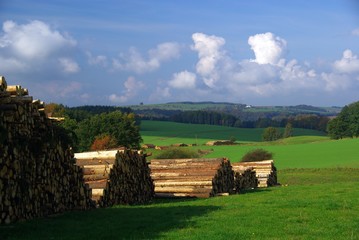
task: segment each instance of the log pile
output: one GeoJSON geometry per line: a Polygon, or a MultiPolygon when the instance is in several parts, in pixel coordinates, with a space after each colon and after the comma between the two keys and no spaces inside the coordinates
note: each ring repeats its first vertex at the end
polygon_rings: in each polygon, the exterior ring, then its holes
{"type": "Polygon", "coordinates": [[[46,117],[44,110],[44,103],[29,96],[28,91],[20,86],[8,86],[4,77],[0,77],[0,224],[13,222],[20,219],[29,219],[75,209],[87,209],[91,207],[90,191],[83,181],[82,171],[79,167],[74,165],[73,155],[69,147],[58,134],[61,129],[56,123],[46,117]]]}
{"type": "Polygon", "coordinates": [[[254,171],[253,167],[241,166],[240,163],[232,163],[232,167],[234,172],[234,190],[236,193],[240,193],[246,190],[252,189],[257,187],[258,183],[258,178],[257,180],[255,169],[254,171]]]}
{"type": "Polygon", "coordinates": [[[248,162],[244,162],[236,163],[236,165],[244,167],[251,167],[256,172],[256,176],[258,180],[258,187],[265,187],[278,185],[277,178],[277,172],[273,160],[263,160],[265,161],[248,162]]]}
{"type": "Polygon", "coordinates": [[[154,182],[155,188],[155,193],[156,197],[191,197],[206,198],[218,195],[230,194],[233,192],[234,180],[233,171],[229,160],[222,158],[212,158],[210,159],[155,159],[151,160],[150,169],[151,167],[151,176],[154,182]]]}
{"type": "Polygon", "coordinates": [[[84,181],[92,188],[92,198],[99,206],[104,207],[111,206],[117,204],[140,204],[147,203],[154,197],[154,188],[152,180],[150,176],[150,170],[146,161],[146,156],[136,151],[123,149],[119,150],[102,151],[79,153],[75,153],[76,164],[82,168],[83,170],[84,181]]]}

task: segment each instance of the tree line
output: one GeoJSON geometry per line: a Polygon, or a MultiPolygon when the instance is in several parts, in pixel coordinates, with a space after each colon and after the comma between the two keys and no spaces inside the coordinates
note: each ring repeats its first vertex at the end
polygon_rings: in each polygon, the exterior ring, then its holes
{"type": "Polygon", "coordinates": [[[325,132],[327,129],[327,125],[329,121],[329,118],[325,116],[320,116],[312,114],[302,114],[294,116],[285,117],[269,118],[260,118],[256,120],[252,121],[242,121],[238,118],[232,115],[226,113],[207,111],[199,110],[201,111],[192,111],[178,112],[166,119],[161,119],[171,121],[182,123],[201,124],[216,125],[232,127],[251,128],[286,127],[288,123],[294,128],[301,128],[321,131],[325,132]]]}
{"type": "Polygon", "coordinates": [[[140,120],[135,115],[129,108],[125,108],[101,106],[89,106],[70,108],[54,103],[46,105],[45,110],[48,116],[66,118],[59,123],[63,128],[62,134],[64,141],[65,141],[72,146],[75,152],[79,152],[91,150],[99,150],[123,146],[131,148],[139,148],[142,141],[139,131],[140,120]]]}
{"type": "Polygon", "coordinates": [[[333,139],[340,139],[348,137],[352,138],[354,137],[358,137],[359,135],[359,101],[348,105],[344,107],[337,117],[332,119],[328,124],[328,129],[327,127],[328,135],[333,139]]]}

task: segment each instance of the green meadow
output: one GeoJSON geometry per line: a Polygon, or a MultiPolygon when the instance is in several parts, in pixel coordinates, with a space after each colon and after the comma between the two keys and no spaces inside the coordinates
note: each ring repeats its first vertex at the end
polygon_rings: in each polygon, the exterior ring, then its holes
{"type": "Polygon", "coordinates": [[[294,137],[271,143],[261,141],[262,129],[243,129],[201,125],[191,125],[163,122],[143,121],[141,133],[145,143],[160,145],[168,145],[176,143],[198,143],[193,149],[212,150],[206,157],[228,157],[234,162],[239,160],[246,152],[254,148],[264,148],[274,153],[275,164],[278,169],[278,180],[282,186],[252,190],[243,194],[205,199],[155,199],[151,204],[132,206],[115,206],[111,208],[71,212],[9,225],[0,226],[0,239],[359,239],[359,187],[359,158],[358,149],[359,139],[330,140],[322,133],[314,131],[295,129],[294,137]],[[202,146],[205,142],[218,139],[228,139],[232,136],[237,139],[237,144],[230,146],[202,146]]]}
{"type": "MultiPolygon", "coordinates": [[[[237,128],[208,125],[196,124],[187,124],[162,121],[149,121],[143,120],[141,123],[141,136],[143,137],[144,143],[151,143],[157,145],[167,145],[177,143],[182,143],[191,144],[195,143],[200,144],[204,144],[209,141],[214,140],[227,140],[234,136],[238,142],[258,142],[262,141],[262,134],[264,129],[260,128],[255,128],[251,129],[247,128],[237,128]]],[[[304,129],[294,129],[294,136],[326,136],[322,132],[304,129]]]]}
{"type": "MultiPolygon", "coordinates": [[[[276,167],[279,169],[290,168],[314,168],[337,167],[359,167],[359,139],[330,140],[324,133],[317,131],[302,129],[294,129],[293,137],[273,142],[261,142],[261,137],[264,129],[249,129],[204,125],[187,124],[167,122],[149,121],[142,121],[141,134],[145,143],[150,143],[161,146],[179,143],[187,143],[185,144],[197,143],[197,147],[189,147],[195,150],[209,150],[213,151],[204,157],[224,157],[228,158],[233,162],[238,162],[247,152],[256,148],[263,148],[273,153],[276,167]],[[228,146],[203,146],[207,142],[213,140],[229,139],[232,135],[236,138],[236,145],[228,146]]],[[[152,150],[154,157],[159,151],[152,150]]]]}

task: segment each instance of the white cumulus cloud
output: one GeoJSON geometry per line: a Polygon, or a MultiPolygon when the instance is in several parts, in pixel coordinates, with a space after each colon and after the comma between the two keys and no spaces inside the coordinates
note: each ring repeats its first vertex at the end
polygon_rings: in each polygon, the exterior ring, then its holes
{"type": "Polygon", "coordinates": [[[171,59],[179,57],[180,51],[180,45],[176,43],[172,42],[163,43],[158,45],[155,49],[150,49],[148,52],[148,58],[143,57],[141,53],[135,48],[130,48],[128,54],[121,54],[120,57],[121,59],[114,58],[112,63],[114,70],[129,71],[139,73],[139,74],[153,71],[159,68],[163,62],[171,60],[171,59]]]}
{"type": "Polygon", "coordinates": [[[346,73],[350,73],[359,72],[359,60],[357,56],[353,54],[351,50],[349,49],[348,49],[343,52],[343,54],[342,59],[338,60],[334,62],[334,69],[338,71],[339,72],[346,73]]]}
{"type": "Polygon", "coordinates": [[[75,73],[80,71],[80,68],[78,64],[73,60],[69,58],[59,58],[59,62],[62,67],[64,72],[67,73],[75,73]]]}
{"type": "Polygon", "coordinates": [[[226,53],[222,50],[222,46],[226,43],[224,38],[212,35],[208,35],[201,33],[193,33],[192,37],[194,44],[192,47],[193,50],[198,52],[199,61],[196,66],[196,70],[198,74],[202,77],[204,82],[208,87],[213,88],[215,87],[215,84],[219,79],[218,64],[226,53]]]}
{"type": "Polygon", "coordinates": [[[186,89],[190,89],[195,88],[196,84],[196,74],[187,71],[183,71],[178,73],[173,74],[173,76],[172,80],[169,81],[169,85],[174,88],[186,89]]]}
{"type": "Polygon", "coordinates": [[[287,44],[285,40],[281,38],[276,36],[272,33],[270,32],[266,32],[268,33],[258,34],[249,37],[248,42],[256,57],[254,61],[258,63],[259,64],[272,64],[274,65],[278,63],[286,48],[287,44]]]}
{"type": "Polygon", "coordinates": [[[133,77],[129,77],[124,83],[124,88],[125,88],[121,95],[113,94],[112,93],[109,97],[109,100],[114,103],[122,103],[127,102],[136,96],[140,90],[144,88],[144,83],[140,81],[138,81],[133,77]]]}
{"type": "Polygon", "coordinates": [[[3,33],[0,37],[0,48],[7,48],[14,52],[18,56],[23,58],[32,59],[44,58],[55,52],[67,47],[72,47],[76,45],[76,41],[70,37],[50,28],[50,26],[45,23],[41,21],[36,20],[30,22],[27,24],[18,24],[13,21],[5,21],[3,24],[3,33]]]}

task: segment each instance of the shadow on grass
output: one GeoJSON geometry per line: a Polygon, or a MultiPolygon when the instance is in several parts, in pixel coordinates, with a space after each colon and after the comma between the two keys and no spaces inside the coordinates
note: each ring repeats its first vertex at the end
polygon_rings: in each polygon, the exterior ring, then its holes
{"type": "Polygon", "coordinates": [[[191,218],[208,214],[219,209],[219,207],[211,206],[157,206],[156,204],[144,206],[120,206],[104,209],[98,209],[82,212],[75,212],[67,213],[57,216],[16,223],[11,225],[0,226],[0,235],[2,240],[7,239],[148,239],[159,238],[166,232],[191,227],[195,227],[196,222],[191,218]]]}
{"type": "Polygon", "coordinates": [[[243,190],[239,193],[242,194],[249,194],[261,192],[269,192],[273,190],[271,188],[273,187],[269,187],[267,188],[258,188],[243,190]]]}

